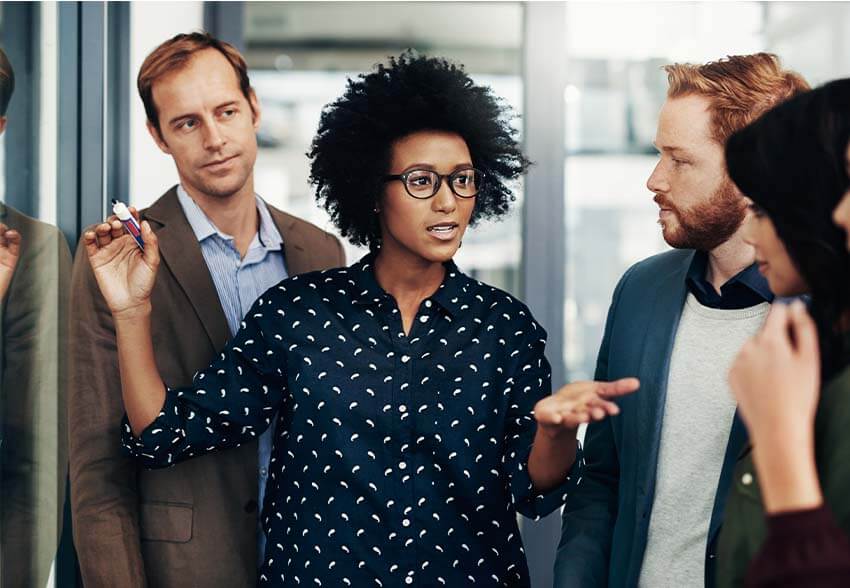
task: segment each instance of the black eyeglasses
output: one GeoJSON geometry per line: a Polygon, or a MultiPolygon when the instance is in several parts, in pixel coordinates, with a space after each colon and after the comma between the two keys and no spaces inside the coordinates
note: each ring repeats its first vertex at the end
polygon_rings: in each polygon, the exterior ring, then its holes
{"type": "Polygon", "coordinates": [[[401,180],[408,194],[414,198],[421,199],[427,199],[433,197],[440,189],[443,179],[448,179],[448,184],[452,193],[461,198],[473,198],[478,194],[485,175],[481,171],[474,168],[468,168],[442,175],[432,170],[420,169],[414,169],[401,174],[386,175],[383,181],[401,180]]]}

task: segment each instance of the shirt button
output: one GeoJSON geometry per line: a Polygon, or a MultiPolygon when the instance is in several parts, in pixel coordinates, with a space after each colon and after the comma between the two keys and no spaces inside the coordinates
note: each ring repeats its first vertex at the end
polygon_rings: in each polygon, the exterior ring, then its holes
{"type": "Polygon", "coordinates": [[[411,576],[407,576],[404,581],[406,582],[404,583],[409,585],[412,584],[414,580],[413,579],[411,576]]]}
{"type": "Polygon", "coordinates": [[[267,468],[263,467],[260,469],[260,473],[261,477],[267,477],[268,473],[268,472],[267,468]]]}
{"type": "Polygon", "coordinates": [[[409,527],[411,523],[409,519],[405,518],[404,520],[403,518],[402,525],[405,527],[409,527]]]}
{"type": "Polygon", "coordinates": [[[407,409],[406,405],[400,405],[398,409],[400,411],[398,412],[404,413],[408,410],[407,409]]]}
{"type": "Polygon", "coordinates": [[[407,465],[406,462],[403,461],[399,463],[399,469],[403,470],[406,469],[407,465]]]}
{"type": "Polygon", "coordinates": [[[753,480],[753,476],[749,473],[746,473],[742,476],[741,481],[743,485],[748,486],[752,484],[753,480]]]}

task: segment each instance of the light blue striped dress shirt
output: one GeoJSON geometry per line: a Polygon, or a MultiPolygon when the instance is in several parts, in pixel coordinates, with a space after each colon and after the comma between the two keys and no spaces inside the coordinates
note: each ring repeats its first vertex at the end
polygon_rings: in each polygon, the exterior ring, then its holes
{"type": "MultiPolygon", "coordinates": [[[[260,220],[258,234],[254,236],[246,256],[241,259],[232,236],[222,233],[185,191],[182,186],[178,186],[177,193],[180,204],[197,239],[214,284],[232,336],[238,331],[242,319],[257,298],[269,288],[288,277],[284,260],[282,238],[272,219],[265,202],[256,195],[257,208],[260,220]]],[[[265,493],[275,420],[259,439],[259,486],[258,507],[261,513],[265,493]]],[[[262,564],[266,539],[261,526],[258,523],[258,565],[262,564]]]]}

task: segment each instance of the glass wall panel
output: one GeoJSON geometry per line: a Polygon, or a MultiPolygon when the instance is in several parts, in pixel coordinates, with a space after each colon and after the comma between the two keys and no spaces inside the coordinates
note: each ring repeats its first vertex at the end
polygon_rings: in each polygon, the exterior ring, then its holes
{"type": "Polygon", "coordinates": [[[656,152],[652,144],[658,112],[665,99],[667,84],[662,65],[678,61],[705,62],[731,54],[750,53],[763,49],[763,10],[758,2],[711,3],[576,3],[568,3],[564,54],[567,64],[567,86],[564,92],[567,155],[565,180],[567,260],[565,314],[565,360],[570,380],[591,378],[611,296],[619,278],[631,264],[667,248],[657,224],[657,208],[645,184],[656,162],[656,152]]]}

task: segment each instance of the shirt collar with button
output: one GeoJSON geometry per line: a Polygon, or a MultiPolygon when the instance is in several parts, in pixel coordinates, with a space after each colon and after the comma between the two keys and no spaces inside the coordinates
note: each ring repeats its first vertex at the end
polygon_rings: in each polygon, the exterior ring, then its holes
{"type": "Polygon", "coordinates": [[[727,281],[721,288],[719,294],[706,279],[708,264],[708,253],[701,251],[696,251],[687,273],[686,282],[689,290],[702,305],[712,308],[725,309],[739,309],[748,308],[764,302],[772,302],[774,298],[767,281],[759,272],[755,263],[746,268],[727,281]]]}
{"type": "MultiPolygon", "coordinates": [[[[369,305],[378,305],[388,300],[389,296],[378,283],[374,273],[374,263],[377,253],[372,251],[351,267],[352,279],[356,292],[353,300],[356,304],[369,305]]],[[[470,279],[458,269],[458,268],[452,259],[444,263],[445,273],[443,281],[437,290],[429,299],[433,301],[451,317],[461,310],[464,299],[468,290],[467,283],[470,279]]]]}
{"type": "MultiPolygon", "coordinates": [[[[220,231],[185,190],[182,185],[178,185],[177,192],[178,199],[189,223],[199,243],[215,235],[226,241],[231,241],[233,237],[220,231]]],[[[258,245],[269,251],[281,251],[283,241],[279,231],[273,221],[267,206],[263,199],[255,195],[256,203],[259,216],[259,230],[251,244],[250,249],[258,245]]]]}

